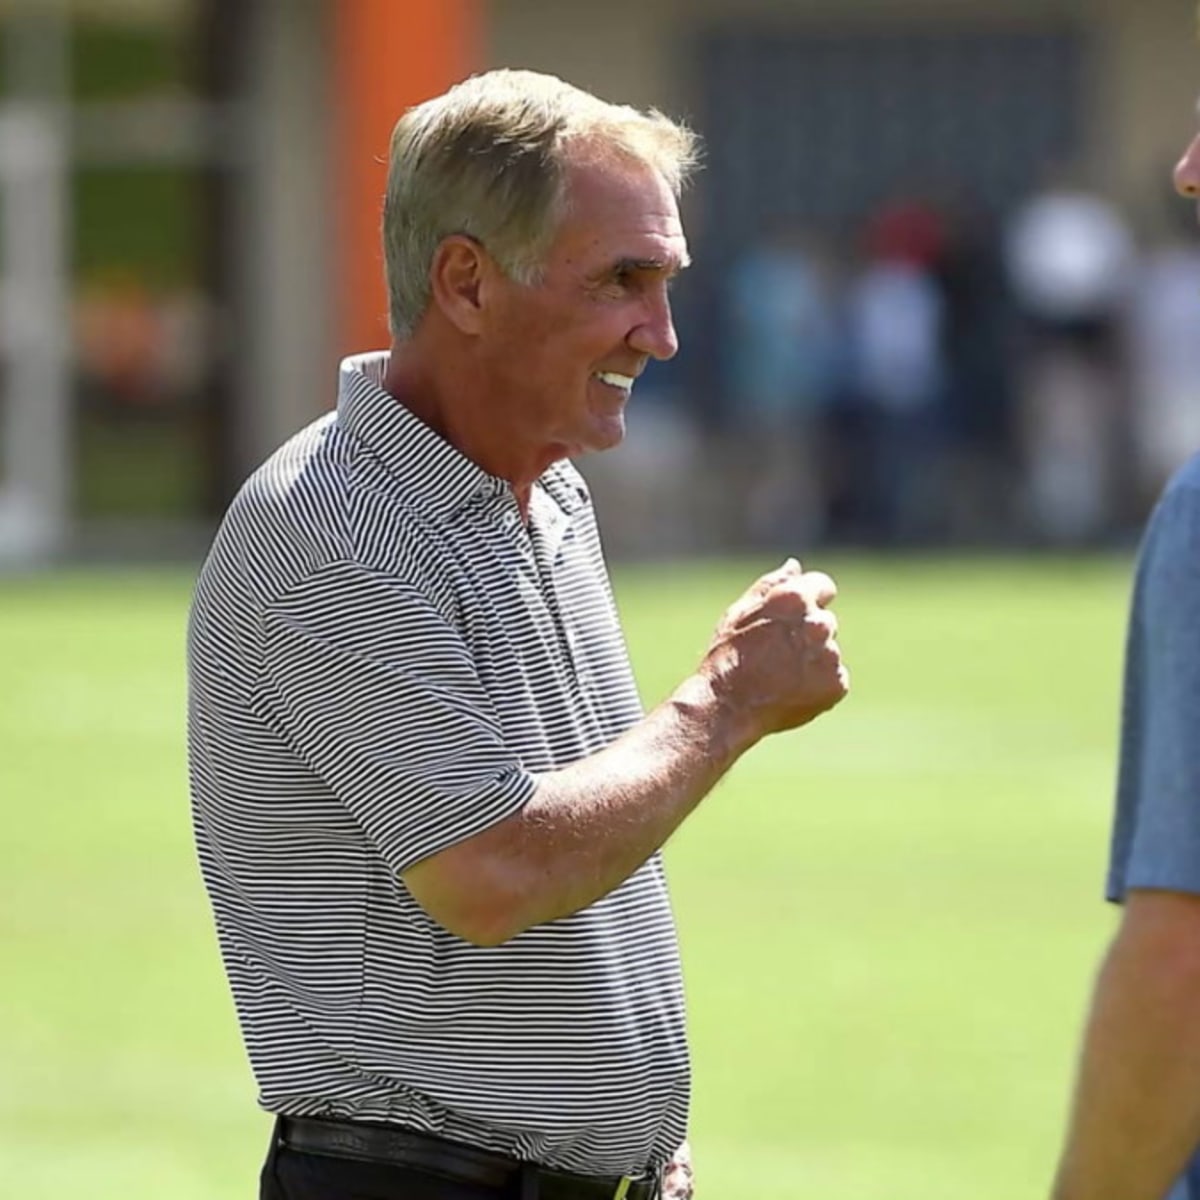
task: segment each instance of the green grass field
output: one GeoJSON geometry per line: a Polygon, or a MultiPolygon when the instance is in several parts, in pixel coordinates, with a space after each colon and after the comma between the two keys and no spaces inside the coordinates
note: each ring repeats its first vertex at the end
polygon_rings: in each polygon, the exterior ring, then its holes
{"type": "MultiPolygon", "coordinates": [[[[1057,1146],[1086,987],[1113,920],[1099,898],[1113,775],[1121,642],[1130,566],[1124,560],[836,561],[845,652],[853,669],[853,696],[817,725],[758,747],[695,815],[668,850],[688,978],[696,1077],[693,1131],[700,1200],[1008,1200],[1044,1194],[1057,1146]]],[[[182,631],[190,579],[163,572],[60,575],[0,581],[0,787],[6,820],[0,840],[0,1191],[20,1200],[240,1200],[252,1196],[267,1132],[238,1038],[192,853],[184,768],[182,631]]],[[[616,586],[646,700],[655,701],[697,660],[720,609],[767,563],[620,571],[616,586]]]]}

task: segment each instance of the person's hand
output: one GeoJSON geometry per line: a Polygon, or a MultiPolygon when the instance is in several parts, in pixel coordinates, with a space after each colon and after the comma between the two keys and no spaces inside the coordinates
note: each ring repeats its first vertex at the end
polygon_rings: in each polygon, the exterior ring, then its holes
{"type": "Polygon", "coordinates": [[[662,1200],[692,1200],[694,1193],[694,1176],[689,1143],[684,1141],[664,1170],[662,1193],[662,1200]]]}
{"type": "Polygon", "coordinates": [[[806,572],[794,558],[760,578],[722,616],[700,670],[715,694],[735,710],[750,741],[774,732],[799,727],[836,705],[848,693],[849,677],[836,640],[839,623],[828,607],[838,592],[832,579],[822,572],[806,572]]]}

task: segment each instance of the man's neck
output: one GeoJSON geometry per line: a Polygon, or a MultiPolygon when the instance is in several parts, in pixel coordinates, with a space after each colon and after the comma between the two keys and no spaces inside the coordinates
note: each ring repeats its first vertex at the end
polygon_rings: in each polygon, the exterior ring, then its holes
{"type": "Polygon", "coordinates": [[[523,519],[527,521],[533,485],[550,463],[523,460],[512,440],[498,439],[499,429],[486,419],[486,406],[478,402],[484,394],[483,387],[465,380],[449,382],[423,367],[421,354],[414,353],[411,346],[402,343],[393,345],[382,383],[383,388],[432,431],[486,472],[509,483],[523,519]]]}

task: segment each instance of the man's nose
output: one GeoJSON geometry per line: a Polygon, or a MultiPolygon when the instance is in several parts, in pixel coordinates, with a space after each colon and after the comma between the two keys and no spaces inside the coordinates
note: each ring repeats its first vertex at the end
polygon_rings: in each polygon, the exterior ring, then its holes
{"type": "Polygon", "coordinates": [[[1182,196],[1195,199],[1200,197],[1200,134],[1190,144],[1174,169],[1174,184],[1177,192],[1182,196]]]}
{"type": "Polygon", "coordinates": [[[650,306],[645,319],[630,333],[629,344],[640,353],[661,361],[667,361],[677,353],[679,346],[668,295],[664,291],[663,295],[655,299],[650,306]]]}

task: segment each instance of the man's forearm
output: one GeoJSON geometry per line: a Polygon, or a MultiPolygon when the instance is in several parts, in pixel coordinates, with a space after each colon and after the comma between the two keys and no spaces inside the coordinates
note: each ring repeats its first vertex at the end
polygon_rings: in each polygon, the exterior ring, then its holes
{"type": "Polygon", "coordinates": [[[523,925],[539,923],[583,908],[615,888],[662,845],[751,743],[701,680],[692,679],[628,733],[598,754],[545,776],[513,831],[514,862],[523,879],[531,882],[523,925]]]}
{"type": "Polygon", "coordinates": [[[484,944],[497,944],[528,928],[576,912],[607,894],[637,870],[667,839],[754,739],[742,718],[716,697],[707,683],[699,676],[690,678],[665,702],[607,748],[566,768],[542,775],[538,788],[521,812],[450,852],[456,856],[455,869],[424,873],[423,863],[405,875],[417,898],[457,933],[484,944]]]}
{"type": "Polygon", "coordinates": [[[701,679],[693,678],[631,730],[601,752],[541,778],[538,789],[520,814],[497,829],[498,845],[486,848],[498,895],[514,932],[581,910],[617,887],[662,845],[751,743],[734,716],[723,707],[701,679]]]}
{"type": "Polygon", "coordinates": [[[1111,947],[1098,978],[1085,1036],[1068,1138],[1053,1192],[1053,1200],[1162,1200],[1200,1140],[1200,960],[1192,946],[1182,942],[1184,931],[1155,922],[1126,921],[1111,947]]]}

